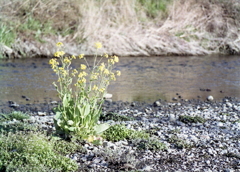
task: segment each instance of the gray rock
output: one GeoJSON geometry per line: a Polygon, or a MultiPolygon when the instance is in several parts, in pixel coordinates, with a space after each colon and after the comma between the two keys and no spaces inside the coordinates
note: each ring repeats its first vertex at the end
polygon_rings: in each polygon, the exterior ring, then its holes
{"type": "Polygon", "coordinates": [[[59,104],[58,103],[57,101],[53,101],[51,102],[50,103],[50,104],[55,105],[59,104]]]}
{"type": "Polygon", "coordinates": [[[42,116],[46,116],[46,112],[38,112],[37,115],[42,116]]]}
{"type": "Polygon", "coordinates": [[[229,102],[227,102],[226,105],[227,107],[232,108],[233,105],[229,102]]]}
{"type": "Polygon", "coordinates": [[[169,114],[169,121],[176,121],[176,118],[174,114],[169,114]]]}
{"type": "Polygon", "coordinates": [[[19,104],[18,104],[14,102],[10,104],[10,107],[19,107],[19,104]]]}
{"type": "Polygon", "coordinates": [[[213,101],[214,100],[213,96],[209,95],[207,98],[208,101],[213,101]]]}
{"type": "Polygon", "coordinates": [[[218,122],[217,125],[219,127],[223,127],[225,125],[221,122],[218,122]]]}
{"type": "Polygon", "coordinates": [[[148,171],[152,171],[154,169],[150,166],[146,166],[141,170],[148,172],[148,171]]]}
{"type": "Polygon", "coordinates": [[[160,101],[156,101],[155,103],[154,101],[154,106],[157,107],[161,106],[161,105],[160,101]]]}

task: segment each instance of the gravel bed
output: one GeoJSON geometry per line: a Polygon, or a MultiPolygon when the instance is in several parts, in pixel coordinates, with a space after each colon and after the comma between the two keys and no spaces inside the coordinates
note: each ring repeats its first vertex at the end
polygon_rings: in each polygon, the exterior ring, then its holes
{"type": "MultiPolygon", "coordinates": [[[[151,134],[151,138],[159,141],[165,144],[168,148],[163,150],[139,149],[136,145],[142,141],[136,140],[124,140],[116,142],[103,141],[102,145],[98,146],[86,143],[84,145],[86,151],[84,153],[78,152],[67,156],[78,162],[80,171],[161,171],[169,172],[174,171],[196,171],[213,172],[217,171],[230,172],[240,172],[240,99],[227,97],[220,102],[191,100],[170,103],[159,100],[151,104],[135,102],[118,102],[106,101],[103,107],[103,111],[106,116],[110,114],[117,114],[120,116],[133,118],[128,121],[116,121],[112,120],[104,121],[111,125],[118,124],[124,124],[127,128],[140,131],[144,130],[151,134]]],[[[35,105],[19,105],[14,102],[9,102],[9,106],[5,105],[0,106],[2,112],[8,112],[12,109],[19,110],[31,113],[31,116],[28,122],[39,125],[43,129],[54,130],[53,119],[53,113],[51,110],[58,102],[53,101],[48,103],[35,105]]]]}

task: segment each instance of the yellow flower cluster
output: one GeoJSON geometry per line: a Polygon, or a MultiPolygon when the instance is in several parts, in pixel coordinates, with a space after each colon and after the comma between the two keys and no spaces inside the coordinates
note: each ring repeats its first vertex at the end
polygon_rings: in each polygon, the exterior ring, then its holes
{"type": "Polygon", "coordinates": [[[68,64],[71,63],[71,62],[68,57],[65,57],[64,59],[64,63],[68,64]]]}
{"type": "Polygon", "coordinates": [[[102,64],[97,68],[101,71],[103,71],[105,67],[105,64],[104,63],[100,63],[102,64]]]}
{"type": "Polygon", "coordinates": [[[79,80],[78,83],[81,84],[86,83],[86,78],[83,78],[79,80]]]}
{"type": "Polygon", "coordinates": [[[110,74],[110,71],[108,69],[104,69],[103,73],[106,75],[110,74]]]}
{"type": "Polygon", "coordinates": [[[102,94],[105,90],[105,88],[102,88],[98,90],[101,92],[102,94]]]}
{"type": "Polygon", "coordinates": [[[82,70],[84,70],[88,67],[86,65],[82,64],[81,63],[80,68],[82,70]]]}
{"type": "Polygon", "coordinates": [[[109,59],[108,58],[108,63],[112,65],[113,65],[118,62],[119,62],[119,58],[115,55],[113,56],[109,59]]]}
{"type": "Polygon", "coordinates": [[[93,80],[97,80],[99,75],[99,73],[93,73],[91,76],[90,80],[93,81],[93,80]]]}
{"type": "Polygon", "coordinates": [[[96,42],[95,45],[96,48],[98,49],[102,48],[102,44],[100,42],[96,42]]]}
{"type": "Polygon", "coordinates": [[[63,43],[61,42],[59,42],[55,45],[58,47],[64,46],[63,45],[63,43]]]}
{"type": "Polygon", "coordinates": [[[121,71],[116,71],[116,75],[119,76],[121,75],[121,71]]]}
{"type": "Polygon", "coordinates": [[[85,71],[83,71],[79,73],[78,78],[82,78],[88,75],[87,74],[85,71]]]}
{"type": "Polygon", "coordinates": [[[93,91],[97,91],[98,90],[98,86],[94,85],[92,89],[93,91]]]}
{"type": "Polygon", "coordinates": [[[55,69],[58,64],[59,66],[59,64],[56,59],[50,59],[49,62],[50,66],[51,64],[52,69],[55,69]]]}
{"type": "Polygon", "coordinates": [[[72,74],[73,77],[79,72],[75,69],[73,69],[72,74]]]}
{"type": "Polygon", "coordinates": [[[54,56],[57,57],[63,56],[65,53],[64,51],[58,51],[54,53],[54,56]]]}
{"type": "Polygon", "coordinates": [[[81,59],[84,57],[84,54],[81,54],[78,56],[80,60],[81,59]]]}

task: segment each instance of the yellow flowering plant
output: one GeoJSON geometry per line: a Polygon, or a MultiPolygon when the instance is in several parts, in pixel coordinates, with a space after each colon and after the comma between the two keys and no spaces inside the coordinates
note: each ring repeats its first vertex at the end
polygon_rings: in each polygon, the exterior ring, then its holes
{"type": "MultiPolygon", "coordinates": [[[[106,123],[102,124],[97,124],[102,111],[101,107],[104,100],[104,96],[111,81],[116,80],[116,76],[120,76],[121,72],[117,71],[113,72],[113,65],[119,61],[118,56],[109,56],[105,54],[99,58],[97,52],[94,57],[94,61],[92,66],[90,66],[84,54],[80,54],[78,57],[74,56],[67,56],[62,50],[64,45],[60,42],[56,44],[58,49],[56,53],[54,53],[55,58],[50,59],[49,63],[51,67],[58,77],[58,83],[53,83],[56,88],[59,97],[62,101],[62,104],[58,106],[55,110],[56,114],[54,118],[54,122],[56,130],[61,133],[69,135],[70,134],[74,134],[79,136],[84,139],[89,140],[93,140],[88,137],[95,138],[92,136],[98,136],[109,127],[106,123]],[[75,69],[71,68],[72,60],[77,59],[78,58],[84,60],[85,64],[80,64],[79,68],[75,69]]],[[[102,43],[96,42],[95,46],[97,50],[102,47],[102,43]]]]}

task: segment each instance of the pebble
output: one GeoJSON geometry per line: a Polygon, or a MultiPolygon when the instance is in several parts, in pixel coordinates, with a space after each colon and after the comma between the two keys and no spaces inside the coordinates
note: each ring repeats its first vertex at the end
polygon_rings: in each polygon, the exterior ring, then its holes
{"type": "Polygon", "coordinates": [[[46,116],[46,112],[38,112],[37,114],[40,116],[46,116]]]}
{"type": "Polygon", "coordinates": [[[208,101],[213,101],[214,100],[213,96],[209,95],[207,98],[208,101]]]}

